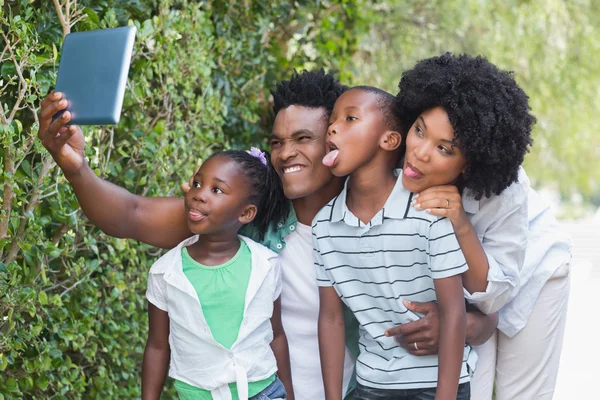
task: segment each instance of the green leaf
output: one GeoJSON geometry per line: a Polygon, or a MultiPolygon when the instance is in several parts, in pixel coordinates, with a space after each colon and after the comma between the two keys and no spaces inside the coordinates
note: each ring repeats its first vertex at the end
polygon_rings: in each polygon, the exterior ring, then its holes
{"type": "Polygon", "coordinates": [[[49,304],[48,303],[48,297],[45,291],[42,291],[38,293],[38,297],[40,304],[45,305],[49,304]]]}

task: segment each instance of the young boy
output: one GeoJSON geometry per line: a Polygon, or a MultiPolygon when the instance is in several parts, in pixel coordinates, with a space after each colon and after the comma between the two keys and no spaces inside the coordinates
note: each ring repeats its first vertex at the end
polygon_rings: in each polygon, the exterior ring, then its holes
{"type": "MultiPolygon", "coordinates": [[[[322,161],[337,176],[349,176],[342,192],[319,212],[313,222],[314,258],[320,290],[319,341],[326,398],[332,400],[342,399],[342,371],[344,352],[344,318],[342,312],[342,301],[350,308],[360,323],[360,352],[356,367],[358,384],[354,394],[355,399],[417,398],[456,399],[469,399],[469,370],[466,364],[472,349],[465,342],[465,308],[461,275],[468,267],[449,220],[410,207],[413,195],[402,184],[414,171],[394,170],[402,140],[398,120],[394,113],[394,97],[380,89],[369,87],[355,87],[338,97],[330,119],[328,146],[329,152],[322,161]],[[413,356],[397,344],[393,337],[386,335],[386,329],[420,318],[404,306],[403,300],[424,302],[437,300],[441,316],[439,356],[413,356]]],[[[464,167],[464,162],[459,157],[448,165],[458,177],[464,167]]]]}

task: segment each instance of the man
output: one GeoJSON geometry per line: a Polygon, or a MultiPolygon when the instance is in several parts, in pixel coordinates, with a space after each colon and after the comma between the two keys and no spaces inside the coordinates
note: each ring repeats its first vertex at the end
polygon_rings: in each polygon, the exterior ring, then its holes
{"type": "MultiPolygon", "coordinates": [[[[329,117],[336,99],[346,89],[333,76],[322,71],[304,71],[292,75],[290,81],[281,81],[273,92],[275,119],[270,139],[271,161],[282,181],[285,194],[292,202],[293,210],[285,221],[276,221],[262,243],[279,253],[283,268],[282,318],[289,344],[295,396],[300,400],[325,399],[318,350],[317,324],[319,307],[316,273],[312,261],[311,223],[317,212],[342,190],[344,178],[336,178],[321,162],[326,152],[325,144],[329,117]]],[[[61,95],[53,92],[41,104],[39,137],[71,184],[86,216],[108,235],[125,238],[132,238],[161,248],[170,248],[191,235],[187,228],[183,198],[148,198],[135,195],[96,176],[87,164],[84,157],[84,142],[81,130],[75,126],[65,127],[71,115],[67,112],[53,123],[52,116],[67,106],[61,95]]],[[[487,316],[477,312],[468,314],[467,337],[470,344],[482,344],[491,336],[497,323],[496,316],[487,316]]],[[[415,311],[432,314],[435,318],[428,319],[427,315],[412,326],[404,325],[417,335],[420,328],[437,323],[435,304],[414,304],[415,311]]],[[[344,388],[348,387],[353,364],[349,349],[346,349],[344,388]]],[[[437,342],[420,351],[416,354],[429,354],[437,352],[437,342]]],[[[349,347],[356,346],[355,341],[349,341],[349,347]]],[[[403,333],[410,336],[407,328],[403,333]]]]}

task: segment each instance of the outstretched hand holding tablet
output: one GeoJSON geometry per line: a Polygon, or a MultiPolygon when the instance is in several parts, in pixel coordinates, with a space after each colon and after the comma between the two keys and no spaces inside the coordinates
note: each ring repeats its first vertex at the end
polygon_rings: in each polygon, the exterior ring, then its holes
{"type": "MultiPolygon", "coordinates": [[[[66,36],[63,43],[60,63],[56,85],[56,91],[61,92],[68,103],[67,109],[71,114],[70,120],[75,124],[86,125],[94,125],[115,124],[119,122],[127,78],[136,30],[135,26],[71,33],[66,36]]],[[[60,117],[61,113],[54,115],[54,119],[60,117]]]]}

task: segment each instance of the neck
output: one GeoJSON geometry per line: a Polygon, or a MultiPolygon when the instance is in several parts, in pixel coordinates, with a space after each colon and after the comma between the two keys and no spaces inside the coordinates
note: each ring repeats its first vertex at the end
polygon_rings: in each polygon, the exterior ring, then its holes
{"type": "Polygon", "coordinates": [[[333,179],[325,186],[316,192],[306,197],[291,200],[299,222],[299,223],[310,226],[317,213],[330,201],[341,192],[344,184],[344,178],[336,178],[333,179]]]}
{"type": "Polygon", "coordinates": [[[236,232],[230,232],[224,233],[200,235],[198,241],[188,247],[188,252],[194,260],[202,264],[210,266],[223,264],[232,258],[237,252],[240,246],[239,239],[236,232]]]}
{"type": "Polygon", "coordinates": [[[393,163],[384,158],[381,160],[374,160],[356,170],[350,175],[348,185],[348,190],[346,202],[349,210],[363,222],[368,223],[384,206],[395,185],[398,178],[393,173],[393,163]]]}

